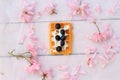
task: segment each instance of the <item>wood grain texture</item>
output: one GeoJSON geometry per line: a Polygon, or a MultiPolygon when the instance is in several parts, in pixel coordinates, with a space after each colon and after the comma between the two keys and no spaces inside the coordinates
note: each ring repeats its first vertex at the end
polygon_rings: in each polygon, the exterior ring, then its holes
{"type": "MultiPolygon", "coordinates": [[[[43,69],[47,69],[49,67],[54,68],[55,72],[54,71],[55,77],[55,79],[53,80],[59,80],[59,77],[58,76],[62,74],[60,70],[59,72],[56,67],[59,65],[63,65],[70,66],[70,67],[72,70],[75,65],[76,67],[76,64],[81,64],[84,70],[85,69],[87,73],[87,75],[81,75],[81,80],[97,80],[95,79],[100,80],[115,80],[113,79],[119,80],[120,76],[119,77],[120,71],[120,64],[119,59],[120,61],[120,55],[117,55],[115,59],[105,68],[101,68],[99,65],[93,68],[89,68],[86,64],[85,61],[86,63],[86,56],[84,55],[78,55],[76,56],[46,56],[48,57],[44,56],[39,58],[39,60],[43,66],[42,67],[43,69]]],[[[1,66],[0,71],[0,73],[4,73],[4,75],[0,75],[0,79],[3,80],[20,80],[20,78],[23,78],[23,80],[41,80],[40,76],[35,74],[30,74],[25,71],[25,66],[29,64],[28,63],[22,59],[17,60],[16,58],[0,58],[0,65],[1,63],[0,68],[1,66]]]]}
{"type": "MultiPolygon", "coordinates": [[[[79,64],[83,65],[83,68],[89,73],[85,76],[81,76],[81,80],[119,80],[120,78],[119,73],[120,75],[120,54],[117,54],[115,59],[106,68],[102,69],[99,65],[94,68],[89,68],[86,64],[86,56],[81,53],[85,53],[86,47],[87,47],[91,45],[100,46],[93,43],[87,38],[89,34],[92,34],[96,29],[93,24],[83,21],[76,21],[81,19],[75,17],[73,21],[70,21],[68,15],[70,10],[69,9],[66,5],[64,0],[54,0],[54,1],[57,5],[57,12],[60,14],[49,16],[48,14],[44,14],[40,19],[36,19],[33,21],[37,23],[34,23],[36,29],[36,33],[37,37],[41,40],[41,42],[45,44],[46,48],[49,48],[49,39],[48,35],[49,29],[49,22],[52,21],[68,21],[72,22],[73,26],[74,37],[73,48],[73,53],[71,54],[82,54],[80,55],[60,56],[44,56],[45,55],[49,55],[49,53],[45,53],[41,52],[38,54],[43,55],[43,56],[39,56],[39,60],[41,64],[42,64],[44,68],[50,67],[54,68],[56,76],[54,80],[59,80],[59,79],[58,75],[62,73],[58,71],[57,71],[55,67],[58,65],[66,65],[71,67],[71,68],[79,64]]],[[[18,45],[19,40],[20,36],[27,33],[27,30],[29,26],[23,23],[21,23],[20,17],[20,13],[22,9],[22,0],[0,0],[0,80],[41,80],[40,76],[39,75],[29,74],[25,71],[25,66],[29,64],[28,63],[22,59],[18,60],[15,58],[11,57],[7,54],[9,50],[16,49],[16,52],[22,52],[26,51],[25,45],[18,45]],[[22,32],[22,34],[19,33],[22,32]],[[9,24],[4,24],[7,23],[9,24]]],[[[119,38],[120,36],[120,14],[119,10],[114,16],[107,15],[107,10],[112,7],[113,4],[115,0],[84,0],[91,4],[91,5],[94,9],[94,5],[99,4],[100,4],[104,11],[106,11],[102,14],[100,15],[94,14],[96,15],[98,20],[98,25],[99,23],[101,30],[105,24],[110,23],[112,26],[115,36],[116,34],[119,38]],[[105,20],[100,20],[100,19],[104,19],[105,20]],[[112,20],[107,20],[110,19],[112,20]]],[[[36,0],[37,2],[37,12],[45,6],[50,0],[36,0]]]]}

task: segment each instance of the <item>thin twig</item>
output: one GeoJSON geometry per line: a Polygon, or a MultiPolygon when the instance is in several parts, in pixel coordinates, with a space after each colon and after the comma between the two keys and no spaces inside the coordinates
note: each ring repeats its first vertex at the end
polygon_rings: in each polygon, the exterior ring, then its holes
{"type": "Polygon", "coordinates": [[[96,22],[93,22],[93,23],[96,27],[99,33],[100,35],[101,33],[101,32],[96,22]]]}
{"type": "MultiPolygon", "coordinates": [[[[21,58],[23,58],[27,61],[32,65],[32,62],[25,56],[22,54],[31,53],[29,52],[25,52],[18,55],[15,55],[14,53],[15,49],[10,52],[7,53],[12,56],[18,58],[16,59],[21,58]]],[[[30,58],[30,57],[29,56],[29,58],[30,58]]]]}

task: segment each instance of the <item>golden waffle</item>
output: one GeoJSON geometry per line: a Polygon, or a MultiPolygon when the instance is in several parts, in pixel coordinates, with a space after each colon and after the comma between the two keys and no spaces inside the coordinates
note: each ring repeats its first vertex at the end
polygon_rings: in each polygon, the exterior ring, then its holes
{"type": "MultiPolygon", "coordinates": [[[[53,22],[49,24],[49,37],[50,49],[50,53],[53,55],[60,55],[58,54],[62,55],[60,54],[67,55],[71,54],[72,50],[72,24],[68,22],[53,22]],[[54,37],[59,34],[60,34],[60,29],[64,29],[64,28],[68,27],[68,26],[70,27],[66,30],[65,31],[66,38],[64,42],[65,42],[65,44],[64,46],[60,46],[62,47],[62,50],[61,49],[61,48],[59,48],[56,50],[56,49],[58,46],[55,45],[55,42],[56,41],[56,43],[59,42],[60,45],[60,41],[57,41],[56,40],[54,41],[52,40],[56,38],[54,37]],[[59,26],[62,28],[58,29],[56,29],[56,25],[57,23],[61,25],[59,26]],[[65,45],[69,45],[65,48],[64,49],[65,46],[65,45]],[[61,50],[61,51],[56,51],[59,50],[61,50]],[[53,34],[54,32],[54,36],[53,34]]],[[[62,33],[61,35],[58,36],[62,37],[62,33]]],[[[61,41],[63,41],[62,39],[61,41]]]]}

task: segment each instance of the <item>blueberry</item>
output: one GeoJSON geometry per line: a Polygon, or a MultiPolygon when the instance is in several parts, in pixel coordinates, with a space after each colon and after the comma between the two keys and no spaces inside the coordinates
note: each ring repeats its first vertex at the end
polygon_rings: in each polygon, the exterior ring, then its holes
{"type": "Polygon", "coordinates": [[[64,34],[62,37],[61,35],[61,39],[63,42],[66,38],[66,36],[64,34]]]}
{"type": "Polygon", "coordinates": [[[66,45],[65,44],[65,41],[61,41],[60,44],[62,46],[66,45]]]}
{"type": "Polygon", "coordinates": [[[58,53],[59,52],[62,51],[62,47],[60,46],[59,45],[56,49],[58,53]]]}
{"type": "Polygon", "coordinates": [[[62,26],[58,23],[56,23],[55,27],[56,29],[60,29],[61,27],[62,26]]]}
{"type": "Polygon", "coordinates": [[[59,32],[63,35],[65,34],[65,30],[63,29],[59,32]]]}
{"type": "Polygon", "coordinates": [[[58,42],[61,38],[59,35],[56,35],[55,38],[58,42]]]}

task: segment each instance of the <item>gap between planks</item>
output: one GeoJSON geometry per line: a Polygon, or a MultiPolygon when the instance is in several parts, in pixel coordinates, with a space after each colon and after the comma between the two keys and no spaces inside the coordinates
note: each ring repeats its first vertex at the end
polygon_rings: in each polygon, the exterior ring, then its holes
{"type": "MultiPolygon", "coordinates": [[[[62,22],[66,21],[75,22],[83,21],[87,21],[87,19],[81,19],[79,20],[50,20],[46,21],[48,20],[39,21],[27,22],[30,23],[36,23],[49,22],[62,22]]],[[[98,19],[95,21],[100,21],[113,20],[120,20],[120,18],[100,18],[102,19],[98,19]]],[[[0,24],[24,24],[26,22],[6,22],[4,23],[0,22],[0,24]]]]}
{"type": "MultiPolygon", "coordinates": [[[[38,57],[45,56],[51,56],[49,57],[58,56],[75,56],[80,55],[85,56],[87,54],[83,53],[73,53],[69,55],[53,55],[49,54],[43,55],[45,54],[39,54],[38,57]]],[[[0,58],[3,58],[12,57],[14,56],[0,56],[0,58]]],[[[116,54],[120,54],[118,51],[116,54]]],[[[97,54],[99,54],[98,52],[97,54]]],[[[91,52],[91,54],[92,54],[92,53],[91,52]]],[[[27,57],[27,56],[26,55],[26,57],[27,57]]]]}

